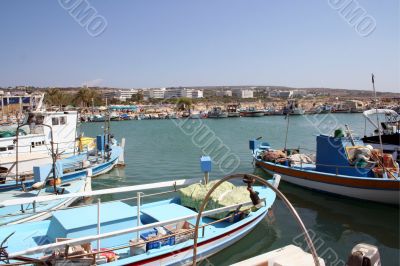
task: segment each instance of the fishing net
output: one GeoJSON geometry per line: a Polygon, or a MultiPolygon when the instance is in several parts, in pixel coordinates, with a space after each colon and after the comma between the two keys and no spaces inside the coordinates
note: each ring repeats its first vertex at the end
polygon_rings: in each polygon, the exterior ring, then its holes
{"type": "MultiPolygon", "coordinates": [[[[209,210],[233,205],[243,203],[250,202],[249,193],[245,186],[241,186],[237,187],[232,184],[228,182],[224,182],[212,193],[205,210],[209,210]]],[[[207,185],[201,184],[194,184],[179,190],[180,199],[183,206],[194,209],[198,212],[205,197],[208,192],[217,181],[210,181],[207,185]]],[[[212,215],[211,218],[220,219],[226,217],[231,211],[224,212],[212,215]]]]}

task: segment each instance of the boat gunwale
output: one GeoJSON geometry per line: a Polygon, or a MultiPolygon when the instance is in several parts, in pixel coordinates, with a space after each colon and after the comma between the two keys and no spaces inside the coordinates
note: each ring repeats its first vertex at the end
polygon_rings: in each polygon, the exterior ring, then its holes
{"type": "MultiPolygon", "coordinates": [[[[198,214],[197,213],[192,215],[188,215],[172,219],[157,222],[125,229],[117,230],[110,232],[90,236],[86,236],[73,239],[57,243],[53,243],[34,247],[8,254],[10,257],[14,257],[22,255],[32,255],[37,254],[43,251],[53,250],[66,245],[76,245],[95,241],[101,239],[119,236],[146,230],[152,228],[190,219],[196,218],[198,214]]],[[[264,202],[267,203],[267,196],[268,196],[272,199],[271,204],[267,206],[267,204],[251,214],[258,214],[255,218],[250,220],[249,218],[256,215],[250,215],[237,223],[231,224],[233,225],[242,226],[238,223],[244,223],[248,219],[251,221],[255,219],[261,215],[267,212],[274,202],[276,197],[275,193],[266,187],[262,186],[257,186],[265,191],[265,198],[263,197],[264,202]],[[271,194],[273,197],[271,198],[271,194]]],[[[253,206],[253,204],[250,200],[249,202],[242,203],[206,211],[202,213],[202,217],[211,215],[212,214],[230,210],[236,207],[242,207],[253,206]]]]}
{"type": "Polygon", "coordinates": [[[326,173],[322,172],[305,169],[297,169],[293,167],[285,166],[255,158],[256,165],[267,168],[267,170],[280,174],[291,176],[295,178],[303,179],[311,181],[330,184],[348,187],[368,189],[381,190],[400,191],[400,181],[392,179],[379,179],[371,177],[359,177],[344,175],[338,175],[330,173],[326,173]]]}

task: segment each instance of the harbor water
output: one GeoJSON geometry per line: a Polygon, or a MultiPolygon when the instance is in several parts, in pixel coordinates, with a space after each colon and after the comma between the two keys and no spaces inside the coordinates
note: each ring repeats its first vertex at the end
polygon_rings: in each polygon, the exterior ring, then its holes
{"type": "MultiPolygon", "coordinates": [[[[219,178],[228,172],[228,166],[232,166],[230,171],[245,173],[254,173],[266,178],[271,178],[261,170],[253,167],[251,154],[248,145],[248,139],[260,137],[276,148],[284,147],[288,122],[283,116],[264,116],[266,117],[192,120],[151,120],[111,122],[111,129],[117,139],[126,137],[125,156],[126,167],[115,169],[109,173],[93,180],[93,189],[97,189],[157,182],[178,179],[201,177],[199,158],[209,151],[214,162],[229,154],[230,162],[214,163],[210,178],[219,178]],[[210,146],[203,145],[208,138],[223,147],[219,153],[210,146]],[[201,139],[196,133],[196,129],[203,130],[205,138],[201,139]]],[[[318,254],[326,260],[326,265],[344,265],[353,246],[361,242],[378,246],[382,260],[382,265],[400,265],[399,220],[400,215],[399,207],[372,203],[354,199],[342,198],[305,189],[281,182],[280,189],[295,206],[314,240],[318,254]]],[[[209,258],[206,262],[210,265],[227,265],[290,244],[295,244],[305,248],[306,246],[299,228],[282,202],[278,198],[270,215],[249,234],[240,241],[221,252],[209,258]]],[[[365,122],[361,114],[319,114],[321,115],[290,116],[287,140],[287,148],[299,148],[305,153],[312,153],[315,149],[315,136],[321,133],[332,134],[333,130],[348,124],[355,136],[363,136],[365,131],[365,122]]],[[[81,125],[82,131],[88,136],[101,134],[103,130],[101,122],[81,125]]],[[[116,199],[108,195],[104,200],[116,199]]],[[[371,128],[367,126],[367,133],[371,133],[371,128]]]]}

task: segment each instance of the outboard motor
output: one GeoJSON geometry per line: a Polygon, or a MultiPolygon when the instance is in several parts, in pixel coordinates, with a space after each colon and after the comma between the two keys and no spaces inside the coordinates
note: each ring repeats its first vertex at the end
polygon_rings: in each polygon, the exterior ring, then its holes
{"type": "Polygon", "coordinates": [[[379,251],[377,247],[375,246],[363,243],[360,243],[355,246],[352,250],[347,262],[346,266],[381,266],[381,263],[379,251]]]}

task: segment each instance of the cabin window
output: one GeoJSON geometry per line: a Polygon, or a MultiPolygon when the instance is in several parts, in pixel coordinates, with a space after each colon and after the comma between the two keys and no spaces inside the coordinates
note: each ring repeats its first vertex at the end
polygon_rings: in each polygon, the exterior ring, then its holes
{"type": "Polygon", "coordinates": [[[35,148],[35,142],[31,142],[31,147],[34,148],[35,148]]]}
{"type": "Polygon", "coordinates": [[[8,145],[8,150],[14,150],[14,145],[10,145],[9,147],[8,145]]]}
{"type": "Polygon", "coordinates": [[[61,117],[60,118],[60,125],[65,125],[66,123],[66,118],[67,117],[63,116],[61,117]]]}
{"type": "Polygon", "coordinates": [[[0,152],[7,151],[7,148],[5,147],[0,147],[0,152]]]}
{"type": "Polygon", "coordinates": [[[54,126],[55,125],[59,125],[59,118],[57,117],[53,117],[52,120],[52,125],[54,126]]]}

